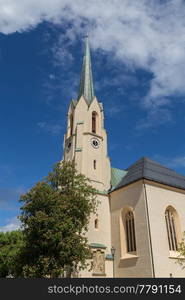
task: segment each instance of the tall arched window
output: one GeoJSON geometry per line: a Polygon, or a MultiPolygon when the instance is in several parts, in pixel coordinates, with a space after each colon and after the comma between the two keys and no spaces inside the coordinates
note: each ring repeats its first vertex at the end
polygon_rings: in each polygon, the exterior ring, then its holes
{"type": "Polygon", "coordinates": [[[132,211],[130,211],[126,213],[125,218],[125,229],[126,239],[127,251],[128,253],[132,252],[136,252],[136,244],[135,231],[134,216],[132,211]]]}
{"type": "Polygon", "coordinates": [[[73,133],[73,114],[71,114],[70,117],[70,137],[73,133]]]}
{"type": "Polygon", "coordinates": [[[94,112],[92,112],[92,132],[95,133],[97,132],[97,114],[94,110],[94,112]]]}
{"type": "Polygon", "coordinates": [[[165,212],[165,216],[167,232],[169,246],[169,250],[172,251],[177,251],[178,249],[178,244],[177,227],[177,214],[175,210],[171,207],[168,207],[165,212]]]}

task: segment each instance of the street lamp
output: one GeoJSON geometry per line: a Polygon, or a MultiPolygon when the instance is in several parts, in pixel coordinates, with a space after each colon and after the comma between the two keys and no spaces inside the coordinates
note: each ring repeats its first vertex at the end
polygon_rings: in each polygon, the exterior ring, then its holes
{"type": "Polygon", "coordinates": [[[113,279],[115,276],[115,268],[114,263],[115,253],[116,249],[112,246],[111,248],[111,252],[113,260],[113,279]]]}

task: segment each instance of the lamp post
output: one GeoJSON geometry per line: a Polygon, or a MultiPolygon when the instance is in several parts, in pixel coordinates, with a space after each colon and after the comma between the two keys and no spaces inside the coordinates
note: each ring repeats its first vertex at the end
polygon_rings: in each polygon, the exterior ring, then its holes
{"type": "Polygon", "coordinates": [[[113,260],[113,279],[115,276],[115,266],[114,262],[115,254],[116,249],[112,246],[111,248],[111,252],[113,260]]]}

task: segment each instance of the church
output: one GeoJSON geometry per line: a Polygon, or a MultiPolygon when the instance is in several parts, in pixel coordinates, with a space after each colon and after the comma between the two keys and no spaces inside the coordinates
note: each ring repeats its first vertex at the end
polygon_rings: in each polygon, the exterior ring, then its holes
{"type": "Polygon", "coordinates": [[[97,189],[98,208],[96,214],[91,216],[88,229],[87,236],[92,253],[90,261],[92,268],[81,271],[76,275],[77,277],[106,278],[116,277],[127,278],[134,278],[185,277],[185,270],[177,263],[178,253],[178,245],[181,241],[185,230],[185,177],[166,167],[144,156],[123,170],[111,167],[107,146],[107,133],[104,127],[104,115],[103,106],[96,97],[94,91],[89,40],[86,36],[81,77],[78,98],[70,102],[67,118],[67,129],[64,139],[64,152],[63,159],[67,161],[75,161],[76,169],[90,179],[92,186],[97,189]]]}

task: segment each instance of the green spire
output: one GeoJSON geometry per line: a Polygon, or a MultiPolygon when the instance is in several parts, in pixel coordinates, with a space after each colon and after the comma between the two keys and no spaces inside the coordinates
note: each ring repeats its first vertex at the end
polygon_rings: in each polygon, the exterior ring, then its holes
{"type": "Polygon", "coordinates": [[[88,104],[89,105],[92,101],[94,97],[93,79],[92,75],[91,60],[89,43],[89,39],[87,35],[85,38],[85,49],[84,53],[82,70],[79,90],[78,99],[83,95],[85,99],[88,104]]]}

